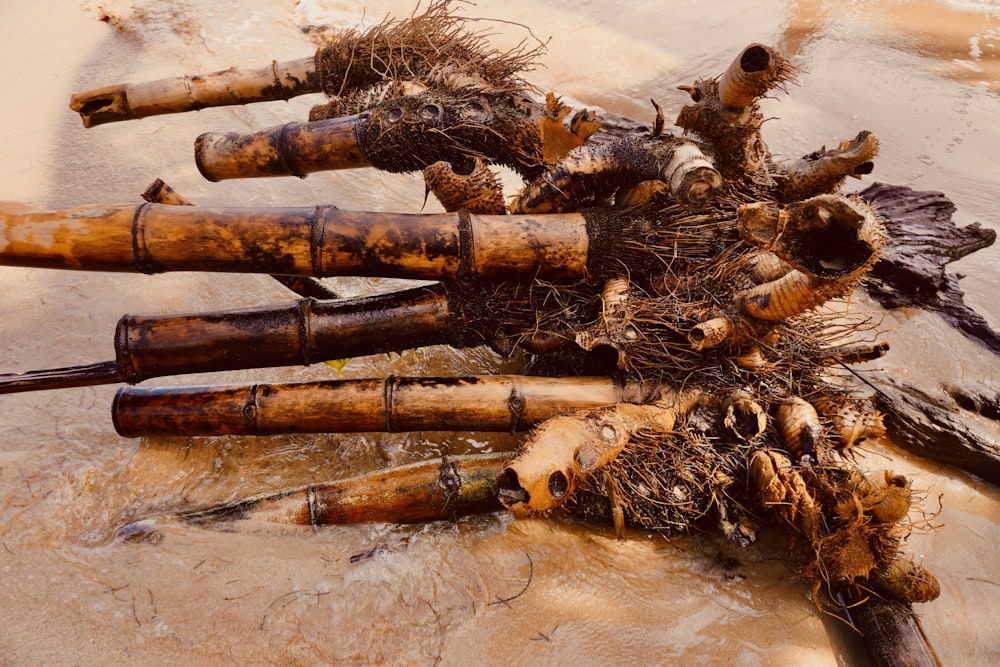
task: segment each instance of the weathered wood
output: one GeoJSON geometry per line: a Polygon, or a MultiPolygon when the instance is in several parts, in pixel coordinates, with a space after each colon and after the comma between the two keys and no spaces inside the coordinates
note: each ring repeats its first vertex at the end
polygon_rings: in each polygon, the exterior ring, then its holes
{"type": "Polygon", "coordinates": [[[983,318],[964,303],[957,276],[946,271],[947,264],[994,244],[997,232],[975,223],[959,228],[952,219],[956,207],[943,193],[932,191],[915,191],[907,187],[876,183],[861,192],[861,196],[877,205],[890,238],[880,260],[866,279],[867,292],[886,308],[914,307],[940,314],[949,323],[996,354],[1000,354],[1000,334],[992,330],[983,318]]]}
{"type": "Polygon", "coordinates": [[[911,606],[907,604],[872,595],[862,600],[844,598],[844,611],[850,621],[862,636],[862,641],[874,667],[940,667],[940,661],[927,639],[911,606]]]}
{"type": "MultiPolygon", "coordinates": [[[[980,315],[964,304],[957,277],[946,270],[948,264],[973,252],[989,246],[996,240],[996,232],[975,223],[960,228],[952,221],[955,205],[940,192],[919,192],[906,187],[876,183],[861,192],[861,196],[877,205],[889,237],[880,260],[863,283],[869,294],[886,308],[911,307],[938,314],[950,324],[995,354],[1000,356],[1000,334],[992,330],[980,315]]],[[[866,378],[876,391],[876,400],[892,439],[898,445],[921,456],[949,464],[1000,485],[1000,445],[996,438],[996,429],[1000,424],[1000,410],[996,409],[998,392],[995,387],[961,387],[935,393],[908,383],[904,378],[890,374],[871,374],[866,378]]]]}
{"type": "Polygon", "coordinates": [[[892,374],[885,373],[869,379],[876,390],[876,404],[883,413],[886,426],[893,442],[907,450],[931,460],[939,461],[974,474],[996,485],[1000,485],[1000,444],[996,435],[1000,421],[983,422],[964,411],[978,403],[982,415],[997,421],[996,407],[999,394],[995,391],[984,399],[975,397],[969,390],[934,395],[892,374]]]}
{"type": "Polygon", "coordinates": [[[640,401],[644,399],[639,382],[622,385],[608,377],[582,377],[556,378],[499,375],[491,376],[364,379],[284,384],[259,384],[221,387],[159,388],[125,387],[117,393],[112,412],[117,433],[127,437],[159,435],[262,435],[282,433],[447,431],[478,431],[517,432],[564,412],[608,406],[627,400],[640,401]]]}

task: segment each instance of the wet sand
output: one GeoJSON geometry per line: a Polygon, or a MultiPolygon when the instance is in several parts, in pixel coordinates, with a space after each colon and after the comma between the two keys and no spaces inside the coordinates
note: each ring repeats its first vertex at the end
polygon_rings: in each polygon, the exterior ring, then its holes
{"type": "MultiPolygon", "coordinates": [[[[671,539],[634,531],[627,541],[567,522],[487,516],[450,525],[333,527],[316,530],[250,523],[230,533],[186,526],[163,514],[440,455],[515,447],[514,438],[476,434],[123,439],[115,434],[109,417],[114,385],[0,397],[0,664],[500,664],[717,663],[785,665],[858,663],[857,646],[838,623],[820,616],[777,539],[740,551],[709,535],[671,539]],[[116,529],[144,517],[160,517],[149,540],[115,539],[116,529]],[[381,554],[352,563],[352,557],[380,546],[381,554]]],[[[863,2],[832,10],[823,2],[620,5],[609,14],[599,2],[513,2],[478,2],[473,13],[526,24],[550,46],[532,80],[577,102],[652,120],[651,96],[671,115],[684,101],[675,85],[718,73],[752,40],[778,45],[804,70],[796,85],[767,103],[765,136],[776,155],[791,158],[871,128],[883,142],[873,179],[947,192],[959,207],[956,220],[999,227],[996,156],[1000,151],[997,61],[998,17],[991,3],[863,2]]],[[[57,0],[46,4],[6,3],[0,28],[6,65],[0,73],[5,96],[0,198],[44,209],[91,203],[131,203],[158,176],[197,203],[223,205],[305,205],[330,202],[349,209],[420,211],[424,196],[421,178],[355,171],[298,178],[207,183],[196,171],[191,146],[205,131],[249,131],[304,118],[316,98],[224,109],[84,129],[67,105],[71,93],[105,85],[304,57],[316,48],[299,26],[331,21],[348,27],[410,12],[412,3],[249,0],[236,12],[202,0],[171,3],[57,0]]],[[[0,268],[0,371],[19,371],[111,359],[114,324],[123,313],[171,313],[286,302],[290,295],[266,277],[187,274],[136,276],[0,268]]],[[[887,444],[868,453],[869,464],[911,475],[933,512],[942,502],[937,531],[911,537],[909,548],[941,581],[942,598],[917,609],[943,664],[996,664],[1000,659],[1000,566],[993,555],[1000,538],[1000,491],[968,474],[916,459],[887,444]]],[[[930,315],[898,311],[886,319],[893,351],[881,367],[934,387],[946,381],[989,382],[997,362],[930,315]]],[[[395,357],[352,360],[343,377],[490,372],[514,367],[489,352],[430,348],[395,357]]],[[[990,248],[960,262],[969,301],[995,324],[1000,323],[998,249],[990,248]]],[[[160,379],[153,384],[307,380],[337,376],[322,366],[160,379]]],[[[497,45],[515,44],[525,33],[514,25],[497,25],[497,45]]]]}

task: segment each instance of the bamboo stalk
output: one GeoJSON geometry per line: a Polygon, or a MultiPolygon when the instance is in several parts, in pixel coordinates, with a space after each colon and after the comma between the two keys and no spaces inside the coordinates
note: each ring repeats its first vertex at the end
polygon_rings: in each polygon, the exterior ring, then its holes
{"type": "MultiPolygon", "coordinates": [[[[336,299],[340,296],[315,279],[307,276],[286,276],[278,274],[272,274],[272,278],[299,296],[320,299],[336,299]]],[[[142,194],[143,199],[149,202],[163,204],[187,206],[191,206],[195,204],[179,193],[161,179],[157,178],[142,194]]]]}
{"type": "Polygon", "coordinates": [[[61,211],[0,214],[0,264],[25,267],[154,273],[169,271],[212,271],[301,275],[320,277],[348,275],[452,280],[461,275],[492,279],[523,279],[573,280],[585,276],[590,248],[587,220],[580,214],[537,216],[470,215],[464,212],[441,214],[406,214],[344,211],[332,206],[293,208],[221,208],[174,206],[148,203],[137,206],[91,206],[61,211]]]}
{"type": "Polygon", "coordinates": [[[245,104],[263,101],[286,100],[299,95],[321,91],[320,79],[316,69],[315,56],[283,62],[272,61],[269,66],[243,71],[233,68],[212,73],[166,78],[150,82],[113,85],[75,94],[71,97],[70,108],[80,114],[84,127],[88,128],[107,123],[189,111],[208,107],[245,104]]]}
{"type": "Polygon", "coordinates": [[[195,141],[195,158],[200,171],[209,180],[295,175],[301,177],[319,171],[370,166],[392,172],[418,171],[443,159],[463,169],[477,158],[511,167],[523,175],[534,175],[542,167],[541,105],[507,93],[474,94],[464,90],[459,92],[433,91],[393,97],[356,114],[282,125],[247,134],[233,133],[204,133],[195,141]]]}
{"type": "Polygon", "coordinates": [[[159,435],[265,435],[283,433],[449,431],[478,431],[517,432],[564,412],[608,406],[641,396],[639,384],[622,385],[606,377],[553,378],[503,375],[463,377],[402,377],[281,384],[259,384],[221,387],[155,388],[124,387],[116,395],[112,416],[118,434],[128,437],[159,435]]]}
{"type": "Polygon", "coordinates": [[[200,173],[211,182],[229,179],[292,175],[300,177],[319,171],[358,168],[371,166],[358,146],[356,125],[360,122],[358,115],[302,123],[289,123],[249,134],[230,133],[204,133],[195,140],[195,159],[200,173]]]}
{"type": "Polygon", "coordinates": [[[306,525],[351,524],[371,522],[418,523],[441,520],[454,520],[462,516],[495,512],[503,509],[497,498],[496,476],[511,454],[487,454],[447,457],[399,467],[323,484],[315,484],[252,497],[228,504],[178,515],[184,520],[199,525],[250,519],[306,525]]]}
{"type": "Polygon", "coordinates": [[[382,295],[326,302],[307,299],[279,306],[185,315],[140,316],[126,315],[119,320],[115,335],[115,361],[70,368],[0,375],[0,394],[120,382],[135,383],[149,378],[178,374],[308,364],[329,360],[402,350],[450,341],[451,315],[442,285],[430,285],[382,295]]]}

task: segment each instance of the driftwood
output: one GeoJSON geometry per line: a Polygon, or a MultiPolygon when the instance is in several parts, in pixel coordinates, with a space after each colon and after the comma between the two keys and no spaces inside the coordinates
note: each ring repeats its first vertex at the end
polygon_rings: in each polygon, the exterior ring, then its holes
{"type": "MultiPolygon", "coordinates": [[[[940,192],[919,192],[903,187],[876,183],[862,192],[862,196],[877,205],[890,237],[880,260],[866,279],[865,286],[869,294],[886,308],[913,307],[938,314],[951,325],[995,355],[1000,356],[1000,334],[992,330],[980,315],[964,304],[957,276],[946,271],[947,264],[990,245],[996,240],[996,232],[976,223],[960,228],[952,221],[955,206],[940,192]]],[[[996,439],[996,425],[1000,423],[1000,386],[949,386],[933,392],[917,387],[894,375],[878,373],[867,377],[876,391],[877,406],[884,413],[887,428],[898,445],[921,456],[949,464],[977,475],[995,484],[1000,484],[1000,444],[996,439]]]]}

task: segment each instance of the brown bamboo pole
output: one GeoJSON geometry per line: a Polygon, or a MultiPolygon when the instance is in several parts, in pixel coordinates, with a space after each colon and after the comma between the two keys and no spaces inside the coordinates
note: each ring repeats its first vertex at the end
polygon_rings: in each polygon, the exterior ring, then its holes
{"type": "Polygon", "coordinates": [[[211,132],[200,135],[195,142],[195,157],[199,170],[208,180],[295,175],[301,177],[319,171],[370,166],[393,173],[419,171],[438,161],[448,161],[461,169],[470,168],[473,160],[480,158],[490,163],[510,166],[524,176],[536,176],[543,167],[543,141],[540,121],[545,108],[520,96],[499,92],[474,94],[464,90],[459,92],[431,91],[393,97],[354,115],[315,119],[306,123],[289,123],[248,134],[211,132]]]}
{"type": "Polygon", "coordinates": [[[121,382],[134,383],[150,378],[178,374],[295,365],[307,365],[327,360],[362,356],[449,342],[451,337],[451,316],[443,286],[436,284],[380,295],[334,301],[302,300],[285,305],[187,315],[123,316],[115,332],[115,360],[78,367],[0,375],[0,394],[121,382]]]}
{"type": "Polygon", "coordinates": [[[641,387],[636,383],[620,384],[607,377],[581,377],[559,378],[502,375],[462,377],[401,377],[280,384],[259,384],[217,387],[124,387],[117,393],[112,410],[116,431],[127,438],[155,435],[265,435],[283,433],[447,431],[517,432],[563,412],[607,406],[641,397],[641,387]]]}
{"type": "Polygon", "coordinates": [[[446,457],[322,484],[316,484],[260,495],[212,508],[180,514],[180,519],[197,524],[215,524],[247,519],[305,525],[350,524],[371,522],[418,523],[441,520],[454,520],[461,516],[490,513],[504,509],[497,500],[496,476],[510,455],[505,453],[446,457]]]}
{"type": "Polygon", "coordinates": [[[210,73],[168,78],[143,83],[117,84],[75,94],[71,97],[70,108],[80,114],[85,128],[106,123],[195,110],[208,107],[245,104],[263,101],[286,100],[299,95],[321,91],[320,79],[316,69],[315,56],[304,58],[282,62],[273,61],[269,66],[244,71],[234,68],[210,73]]]}
{"type": "Polygon", "coordinates": [[[0,264],[40,268],[156,273],[168,271],[210,271],[305,275],[321,277],[350,275],[452,280],[461,274],[489,279],[525,279],[572,280],[585,276],[590,248],[588,219],[577,213],[543,216],[470,215],[464,212],[440,214],[406,214],[344,211],[332,206],[301,208],[219,208],[176,206],[146,203],[138,206],[91,206],[61,211],[0,214],[0,264]]]}
{"type": "Polygon", "coordinates": [[[358,115],[302,123],[289,123],[248,134],[230,133],[204,133],[195,140],[195,158],[198,169],[205,178],[211,181],[245,178],[294,175],[300,177],[319,171],[366,167],[370,165],[358,144],[357,125],[361,121],[358,115]]]}
{"type": "MultiPolygon", "coordinates": [[[[306,276],[286,276],[278,274],[272,274],[272,278],[299,296],[320,299],[336,299],[340,296],[328,288],[316,279],[306,276]]],[[[195,204],[175,190],[161,179],[157,178],[142,194],[143,199],[149,202],[163,204],[186,206],[191,206],[195,204]]]]}

